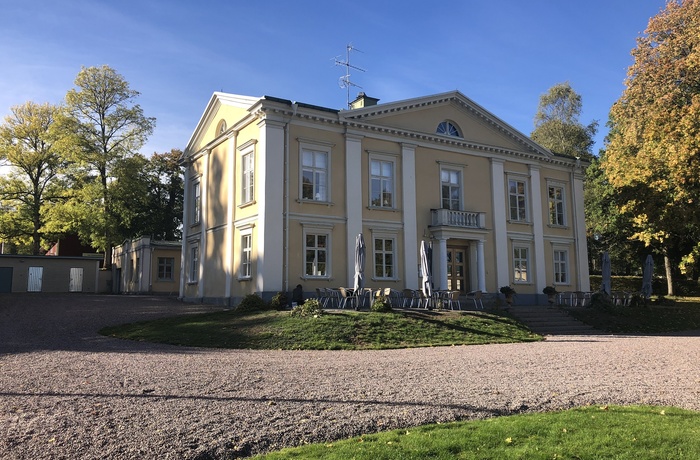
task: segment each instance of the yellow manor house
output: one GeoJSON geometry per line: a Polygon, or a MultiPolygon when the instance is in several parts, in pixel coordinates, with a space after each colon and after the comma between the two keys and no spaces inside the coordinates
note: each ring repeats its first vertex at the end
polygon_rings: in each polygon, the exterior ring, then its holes
{"type": "Polygon", "coordinates": [[[212,96],[184,152],[185,178],[185,203],[180,296],[186,300],[234,305],[250,292],[267,298],[301,284],[308,298],[318,288],[353,287],[356,238],[361,232],[366,242],[365,286],[374,288],[421,289],[421,242],[431,243],[433,285],[435,289],[497,293],[502,285],[513,285],[521,303],[542,303],[542,288],[551,284],[561,291],[589,291],[589,279],[585,233],[583,180],[584,171],[579,160],[550,152],[456,90],[451,92],[382,104],[361,92],[348,110],[336,110],[268,96],[253,97],[216,92],[212,96]]]}

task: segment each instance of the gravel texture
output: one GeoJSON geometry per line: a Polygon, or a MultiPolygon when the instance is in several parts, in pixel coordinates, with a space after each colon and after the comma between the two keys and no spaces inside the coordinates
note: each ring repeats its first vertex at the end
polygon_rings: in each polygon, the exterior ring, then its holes
{"type": "Polygon", "coordinates": [[[196,349],[126,341],[100,336],[97,332],[102,326],[185,313],[213,310],[217,307],[184,304],[164,297],[75,295],[0,295],[0,459],[130,459],[137,458],[186,459],[238,458],[284,447],[433,422],[481,418],[514,413],[558,409],[591,404],[658,404],[700,410],[700,337],[696,334],[669,336],[551,336],[539,343],[445,347],[383,351],[261,351],[196,349]]]}

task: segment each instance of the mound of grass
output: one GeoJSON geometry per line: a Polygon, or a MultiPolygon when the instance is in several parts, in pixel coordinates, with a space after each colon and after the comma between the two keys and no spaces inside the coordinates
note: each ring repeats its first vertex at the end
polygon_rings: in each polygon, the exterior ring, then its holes
{"type": "Polygon", "coordinates": [[[477,421],[430,425],[369,435],[342,441],[291,448],[257,457],[269,460],[300,458],[337,460],[418,459],[623,459],[635,460],[651,458],[658,459],[700,458],[700,413],[673,408],[643,407],[592,406],[559,412],[509,416],[477,421]]]}
{"type": "Polygon", "coordinates": [[[278,311],[246,312],[226,311],[199,315],[191,315],[105,328],[99,332],[106,335],[128,339],[198,347],[256,349],[376,349],[537,341],[543,339],[512,318],[479,312],[433,311],[401,311],[386,313],[371,313],[350,311],[332,312],[317,316],[301,317],[278,311]]]}

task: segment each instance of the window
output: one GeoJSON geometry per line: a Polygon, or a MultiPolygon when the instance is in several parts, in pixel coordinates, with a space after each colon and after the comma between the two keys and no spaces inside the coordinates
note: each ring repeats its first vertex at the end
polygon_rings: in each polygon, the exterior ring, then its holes
{"type": "Polygon", "coordinates": [[[193,183],[192,188],[192,204],[193,202],[192,211],[192,223],[195,224],[200,222],[201,218],[201,193],[200,182],[198,181],[193,183]]]}
{"type": "Polygon", "coordinates": [[[564,250],[554,250],[553,257],[554,255],[554,280],[555,284],[569,284],[568,269],[568,251],[564,250]]]}
{"type": "Polygon", "coordinates": [[[370,159],[370,206],[377,207],[394,208],[394,165],[393,161],[374,159],[370,159]]]}
{"type": "Polygon", "coordinates": [[[455,124],[449,121],[444,121],[439,124],[437,128],[436,133],[455,137],[461,137],[459,130],[455,124]]]}
{"type": "Polygon", "coordinates": [[[217,127],[217,132],[216,130],[217,135],[221,135],[222,134],[226,131],[227,127],[226,121],[223,119],[221,119],[217,127]]]}
{"type": "Polygon", "coordinates": [[[441,193],[442,201],[442,209],[461,210],[461,172],[456,170],[442,169],[441,172],[441,181],[442,189],[441,193]]]}
{"type": "Polygon", "coordinates": [[[189,282],[193,283],[198,282],[199,262],[199,257],[198,246],[195,245],[190,248],[190,255],[189,278],[189,282]]]}
{"type": "Polygon", "coordinates": [[[549,221],[550,225],[561,226],[565,225],[564,196],[564,191],[563,187],[550,185],[548,190],[549,221]]]}
{"type": "Polygon", "coordinates": [[[245,278],[243,279],[251,278],[252,274],[252,260],[251,256],[252,246],[252,234],[248,233],[241,236],[241,253],[240,278],[245,278]]]}
{"type": "Polygon", "coordinates": [[[242,203],[251,203],[254,199],[254,161],[253,152],[250,152],[242,155],[242,203]]]}
{"type": "Polygon", "coordinates": [[[168,257],[158,257],[158,279],[165,281],[172,281],[174,278],[174,258],[168,257]]]}
{"type": "Polygon", "coordinates": [[[380,238],[374,237],[374,244],[375,277],[379,279],[391,279],[395,278],[394,238],[380,238]]]}
{"type": "Polygon", "coordinates": [[[328,244],[329,234],[305,233],[305,266],[304,270],[305,276],[312,277],[328,277],[328,244]]]}
{"type": "Polygon", "coordinates": [[[527,222],[527,204],[526,183],[520,180],[510,179],[509,184],[510,217],[510,221],[527,222]]]}
{"type": "Polygon", "coordinates": [[[327,195],[328,179],[328,153],[324,151],[319,151],[303,149],[302,152],[302,200],[324,201],[328,201],[327,195]]]}
{"type": "Polygon", "coordinates": [[[529,277],[528,273],[529,267],[529,252],[528,248],[524,247],[517,247],[516,245],[513,249],[514,282],[519,283],[524,283],[529,281],[529,277]]]}

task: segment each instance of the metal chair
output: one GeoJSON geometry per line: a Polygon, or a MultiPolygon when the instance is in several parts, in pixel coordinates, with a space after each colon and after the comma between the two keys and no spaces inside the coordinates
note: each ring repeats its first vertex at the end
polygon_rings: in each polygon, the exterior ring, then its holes
{"type": "Polygon", "coordinates": [[[352,295],[350,294],[346,288],[342,287],[341,286],[338,290],[340,295],[340,299],[339,308],[343,309],[344,308],[345,308],[348,303],[355,303],[357,306],[356,301],[357,299],[352,295]]]}
{"type": "Polygon", "coordinates": [[[317,299],[318,301],[321,306],[321,308],[327,308],[328,301],[328,297],[325,292],[325,289],[317,288],[316,287],[317,299]]]}
{"type": "Polygon", "coordinates": [[[459,291],[449,291],[446,295],[446,297],[447,307],[453,310],[454,310],[455,303],[460,311],[461,310],[460,293],[459,291]]]}
{"type": "Polygon", "coordinates": [[[475,303],[474,304],[475,309],[484,309],[484,307],[482,299],[483,292],[480,290],[474,290],[476,291],[471,291],[468,293],[466,295],[467,300],[471,300],[475,303]]]}
{"type": "Polygon", "coordinates": [[[404,289],[403,292],[403,308],[406,308],[408,302],[408,308],[413,308],[414,304],[414,300],[416,300],[416,293],[414,290],[408,289],[404,289]]]}

